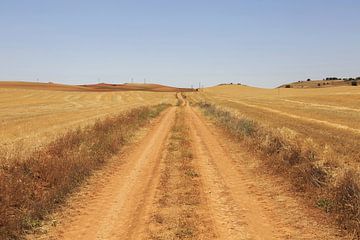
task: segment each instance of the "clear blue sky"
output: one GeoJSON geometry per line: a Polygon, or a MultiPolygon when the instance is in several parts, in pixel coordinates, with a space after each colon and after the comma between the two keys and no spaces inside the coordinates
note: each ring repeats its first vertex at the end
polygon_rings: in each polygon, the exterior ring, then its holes
{"type": "Polygon", "coordinates": [[[221,0],[106,1],[56,0],[0,0],[0,80],[51,81],[73,84],[101,82],[129,82],[130,77],[139,82],[146,78],[148,82],[154,82],[187,87],[200,81],[207,86],[225,82],[239,82],[253,86],[273,87],[286,82],[310,78],[314,79],[329,76],[360,76],[360,0],[354,0],[241,0],[235,1],[221,0]]]}

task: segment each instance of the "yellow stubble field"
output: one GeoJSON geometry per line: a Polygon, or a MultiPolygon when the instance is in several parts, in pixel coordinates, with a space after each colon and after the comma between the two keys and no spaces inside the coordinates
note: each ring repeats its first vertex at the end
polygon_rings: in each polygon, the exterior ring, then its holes
{"type": "Polygon", "coordinates": [[[214,87],[202,89],[199,93],[188,93],[187,96],[195,101],[206,101],[211,102],[264,124],[274,128],[288,128],[298,133],[305,138],[311,138],[315,143],[322,147],[326,146],[329,148],[345,162],[357,165],[360,163],[360,87],[353,87],[349,86],[328,88],[308,89],[266,89],[256,88],[239,85],[223,85],[214,87]]]}
{"type": "Polygon", "coordinates": [[[121,113],[132,108],[149,105],[153,105],[161,103],[169,103],[174,104],[176,100],[174,92],[156,92],[134,91],[96,92],[42,90],[38,89],[33,89],[11,88],[2,87],[0,90],[0,147],[7,149],[15,147],[18,148],[15,152],[31,150],[48,142],[71,129],[88,125],[99,119],[105,118],[107,116],[121,113]]]}

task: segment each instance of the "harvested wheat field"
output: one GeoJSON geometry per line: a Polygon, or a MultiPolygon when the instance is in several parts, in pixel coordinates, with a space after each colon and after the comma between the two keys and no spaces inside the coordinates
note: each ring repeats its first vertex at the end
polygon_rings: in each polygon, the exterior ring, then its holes
{"type": "Polygon", "coordinates": [[[198,94],[188,95],[196,101],[208,101],[223,107],[228,108],[232,111],[275,128],[280,128],[285,127],[312,139],[317,144],[324,146],[328,146],[338,154],[342,156],[345,162],[351,164],[358,165],[360,158],[360,92],[360,87],[338,87],[318,89],[263,89],[244,86],[232,85],[227,85],[209,88],[198,94]]]}
{"type": "Polygon", "coordinates": [[[67,131],[79,127],[83,127],[107,116],[119,113],[133,108],[163,103],[175,103],[175,91],[171,92],[151,92],[152,88],[148,91],[113,91],[109,92],[89,90],[84,87],[54,84],[27,83],[21,82],[0,82],[0,146],[6,148],[16,146],[25,151],[33,149],[67,131]]]}
{"type": "Polygon", "coordinates": [[[356,135],[359,130],[356,124],[346,125],[357,119],[358,108],[348,98],[355,99],[359,93],[358,88],[336,88],[327,90],[306,90],[302,93],[293,89],[269,90],[235,86],[221,86],[194,92],[98,91],[75,91],[14,88],[0,88],[3,145],[16,147],[3,149],[1,153],[2,161],[0,172],[0,239],[212,239],[355,239],[359,237],[357,160],[356,135]],[[347,136],[343,143],[353,152],[338,151],[335,140],[325,139],[327,131],[338,138],[347,136]],[[25,154],[17,153],[25,149],[32,149],[25,154]],[[351,136],[354,142],[352,146],[347,142],[351,136]],[[326,152],[322,147],[325,141],[328,145],[326,152]]]}

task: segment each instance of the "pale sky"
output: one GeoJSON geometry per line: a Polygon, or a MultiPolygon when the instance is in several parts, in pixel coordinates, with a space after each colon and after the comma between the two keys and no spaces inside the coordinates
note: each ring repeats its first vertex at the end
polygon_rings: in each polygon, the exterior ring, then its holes
{"type": "Polygon", "coordinates": [[[144,78],[149,82],[185,87],[197,86],[199,81],[206,86],[227,82],[239,82],[249,85],[261,87],[274,87],[284,83],[308,78],[317,79],[330,76],[347,77],[360,76],[360,0],[303,0],[299,1],[283,0],[240,0],[236,1],[202,0],[123,1],[41,0],[1,0],[0,7],[0,80],[49,81],[70,84],[75,84],[103,82],[116,83],[130,82],[131,77],[136,82],[143,82],[144,78]]]}

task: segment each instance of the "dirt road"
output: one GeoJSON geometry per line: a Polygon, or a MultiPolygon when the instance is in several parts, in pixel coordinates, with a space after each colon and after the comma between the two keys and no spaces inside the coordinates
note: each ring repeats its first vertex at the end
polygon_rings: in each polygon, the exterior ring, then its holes
{"type": "Polygon", "coordinates": [[[343,239],[335,228],[324,221],[321,213],[315,209],[309,209],[288,191],[278,179],[256,173],[256,167],[249,163],[252,158],[246,151],[230,140],[210,123],[195,109],[184,102],[180,106],[169,109],[150,127],[148,132],[144,137],[113,160],[102,170],[96,173],[83,188],[70,199],[67,207],[55,215],[54,220],[56,226],[49,227],[48,232],[28,237],[32,239],[195,239],[343,239]]]}
{"type": "Polygon", "coordinates": [[[198,164],[204,185],[204,192],[209,200],[209,205],[216,227],[219,231],[220,235],[219,239],[339,239],[338,232],[322,224],[296,199],[281,186],[283,183],[275,182],[277,179],[265,178],[256,174],[256,169],[252,169],[244,164],[244,158],[253,158],[240,148],[240,153],[230,154],[235,150],[239,150],[236,144],[230,142],[208,123],[194,109],[187,107],[186,111],[188,124],[190,125],[192,139],[195,149],[195,158],[198,164]]]}
{"type": "Polygon", "coordinates": [[[141,228],[141,211],[146,211],[146,207],[150,206],[151,201],[155,190],[155,183],[159,175],[159,162],[161,157],[163,146],[174,120],[175,113],[175,109],[173,108],[167,111],[144,138],[132,148],[127,150],[130,152],[125,156],[120,156],[112,161],[104,170],[94,175],[86,187],[73,197],[70,201],[68,208],[58,215],[60,224],[52,229],[44,236],[36,236],[33,238],[54,239],[87,239],[129,239],[134,232],[141,228]]]}

